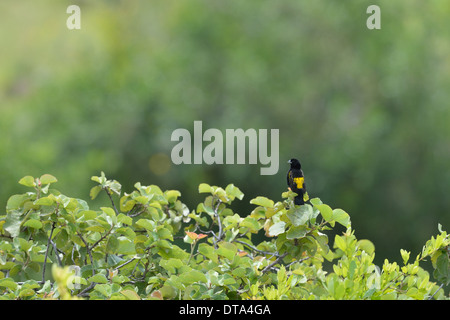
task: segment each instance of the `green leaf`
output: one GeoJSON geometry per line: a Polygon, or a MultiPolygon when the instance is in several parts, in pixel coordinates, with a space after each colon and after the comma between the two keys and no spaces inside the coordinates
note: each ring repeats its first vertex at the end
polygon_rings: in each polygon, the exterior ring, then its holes
{"type": "Polygon", "coordinates": [[[104,296],[106,297],[110,297],[112,292],[111,286],[107,284],[97,284],[94,288],[94,290],[99,292],[100,293],[104,296]]]}
{"type": "Polygon", "coordinates": [[[233,270],[232,271],[232,275],[236,276],[234,277],[238,277],[245,278],[247,275],[247,270],[243,267],[239,267],[233,270]]]}
{"type": "Polygon", "coordinates": [[[229,197],[233,198],[231,199],[237,198],[241,201],[244,196],[244,195],[238,187],[234,186],[234,184],[230,184],[226,187],[225,191],[229,197]]]}
{"type": "Polygon", "coordinates": [[[169,229],[162,227],[157,227],[160,228],[157,232],[158,235],[161,240],[168,239],[172,241],[173,241],[173,237],[172,233],[169,229]]]}
{"type": "Polygon", "coordinates": [[[88,277],[89,282],[93,283],[93,282],[97,283],[104,284],[108,283],[108,281],[105,275],[101,274],[97,274],[93,276],[92,275],[89,279],[88,277]]]}
{"type": "Polygon", "coordinates": [[[146,229],[152,231],[155,229],[155,222],[152,221],[147,219],[141,219],[137,221],[136,224],[138,226],[146,229]]]}
{"type": "Polygon", "coordinates": [[[9,278],[2,278],[4,279],[0,279],[0,287],[4,287],[9,289],[12,290],[16,290],[18,285],[17,284],[13,279],[9,278]]]}
{"type": "Polygon", "coordinates": [[[93,219],[97,218],[98,213],[96,211],[90,210],[85,210],[79,213],[82,214],[85,221],[93,220],[93,219]]]}
{"type": "Polygon", "coordinates": [[[50,206],[53,205],[54,202],[52,198],[48,197],[43,197],[38,199],[33,203],[36,205],[50,206]]]}
{"type": "Polygon", "coordinates": [[[116,213],[115,212],[112,208],[108,207],[101,207],[100,209],[104,212],[109,216],[112,217],[116,217],[116,213]]]}
{"type": "Polygon", "coordinates": [[[219,198],[222,202],[228,203],[231,200],[229,199],[228,199],[227,195],[224,189],[220,187],[213,186],[213,195],[214,195],[219,198]]]}
{"type": "Polygon", "coordinates": [[[93,200],[97,197],[100,192],[101,192],[102,188],[101,186],[93,186],[95,187],[91,188],[90,193],[90,198],[93,200]]]}
{"type": "Polygon", "coordinates": [[[41,229],[43,225],[39,220],[34,219],[30,219],[24,223],[24,226],[29,227],[36,229],[41,229]]]}
{"type": "Polygon", "coordinates": [[[258,222],[255,218],[247,217],[240,223],[240,227],[244,227],[248,228],[250,232],[255,232],[259,231],[260,227],[258,222]]]}
{"type": "Polygon", "coordinates": [[[371,296],[375,293],[376,289],[375,287],[373,288],[372,288],[367,291],[366,292],[363,297],[363,299],[367,299],[371,298],[371,296]]]}
{"type": "Polygon", "coordinates": [[[410,252],[409,252],[405,250],[401,249],[400,251],[403,261],[404,264],[406,265],[408,261],[410,256],[410,252]]]}
{"type": "Polygon", "coordinates": [[[316,237],[316,239],[323,252],[323,254],[326,258],[327,256],[327,255],[330,250],[329,251],[328,240],[328,236],[319,232],[319,233],[316,237]]]}
{"type": "Polygon", "coordinates": [[[313,212],[312,207],[309,205],[300,205],[302,206],[294,207],[289,209],[286,214],[294,226],[298,226],[306,224],[312,216],[313,212]]]}
{"type": "Polygon", "coordinates": [[[198,252],[205,256],[207,258],[216,263],[218,263],[218,256],[215,249],[211,246],[206,243],[200,243],[198,247],[198,252]]]}
{"type": "Polygon", "coordinates": [[[180,198],[181,194],[179,191],[175,190],[169,190],[165,192],[166,197],[170,204],[176,201],[179,196],[180,198]]]}
{"type": "Polygon", "coordinates": [[[374,253],[375,251],[375,247],[373,243],[369,240],[365,239],[362,239],[358,241],[357,244],[360,249],[364,251],[370,255],[374,253]]]}
{"type": "Polygon", "coordinates": [[[271,236],[276,236],[285,232],[285,229],[286,223],[282,221],[281,221],[274,224],[269,228],[268,233],[271,236]]]}
{"type": "Polygon", "coordinates": [[[118,255],[119,254],[128,255],[135,254],[136,252],[135,244],[132,242],[134,241],[125,237],[122,236],[117,238],[119,242],[119,245],[116,251],[118,255]]]}
{"type": "Polygon", "coordinates": [[[100,225],[92,225],[94,226],[90,226],[84,229],[87,231],[90,231],[102,233],[106,231],[106,229],[100,225]]]}
{"type": "Polygon", "coordinates": [[[22,195],[14,195],[12,196],[8,199],[6,207],[7,211],[19,209],[28,198],[29,197],[25,194],[20,194],[22,195]]]}
{"type": "Polygon", "coordinates": [[[20,298],[24,298],[33,296],[37,293],[32,289],[30,288],[26,288],[21,290],[20,289],[19,296],[20,298]]]}
{"type": "MultiPolygon", "coordinates": [[[[101,181],[101,177],[96,176],[92,176],[91,179],[91,180],[100,184],[104,183],[101,181]]],[[[104,175],[103,173],[102,171],[102,175],[104,175]]]]}
{"type": "Polygon", "coordinates": [[[159,264],[160,264],[160,266],[169,272],[173,274],[177,273],[176,272],[176,269],[178,269],[186,265],[179,259],[173,258],[169,258],[168,260],[162,259],[159,264]]]}
{"type": "Polygon", "coordinates": [[[136,202],[135,200],[130,200],[129,195],[125,195],[120,198],[120,209],[122,212],[126,212],[129,211],[135,206],[136,202]]]}
{"type": "Polygon", "coordinates": [[[41,176],[40,179],[39,179],[42,185],[47,184],[49,184],[54,183],[58,181],[53,175],[47,174],[45,174],[41,176]]]}
{"type": "Polygon", "coordinates": [[[211,193],[213,192],[213,188],[208,184],[204,183],[202,183],[200,184],[198,189],[199,193],[211,193]]]}
{"type": "Polygon", "coordinates": [[[257,205],[265,207],[272,207],[274,206],[274,202],[271,200],[267,198],[262,196],[259,196],[251,200],[250,201],[251,204],[257,205]]]}
{"type": "Polygon", "coordinates": [[[328,205],[324,204],[317,204],[319,205],[315,205],[315,206],[320,212],[325,221],[331,221],[332,219],[333,214],[333,210],[328,205]]]}
{"type": "Polygon", "coordinates": [[[275,215],[279,211],[284,209],[284,205],[283,207],[280,207],[281,202],[278,202],[278,203],[274,205],[274,207],[265,208],[260,206],[255,208],[252,213],[252,217],[253,216],[260,218],[264,217],[268,219],[275,215]]]}
{"type": "Polygon", "coordinates": [[[290,240],[295,239],[297,239],[303,237],[307,234],[308,230],[308,229],[305,225],[301,225],[296,227],[294,226],[290,228],[289,229],[286,234],[286,238],[290,240]]]}
{"type": "Polygon", "coordinates": [[[323,204],[321,200],[319,199],[321,198],[312,198],[311,200],[310,198],[310,202],[315,208],[318,205],[323,204]]]}
{"type": "Polygon", "coordinates": [[[123,214],[124,213],[120,213],[117,217],[117,221],[124,224],[128,225],[132,225],[132,218],[123,214]]]}
{"type": "Polygon", "coordinates": [[[194,269],[190,270],[190,271],[182,273],[179,277],[180,281],[184,284],[187,285],[200,282],[206,283],[207,281],[207,279],[204,273],[201,272],[194,269]]]}
{"type": "Polygon", "coordinates": [[[121,294],[125,296],[128,300],[141,300],[140,296],[133,290],[128,289],[120,291],[121,294]]]}
{"type": "Polygon", "coordinates": [[[112,234],[108,239],[106,245],[106,252],[109,254],[115,254],[119,246],[119,241],[117,238],[116,234],[112,234]]]}
{"type": "Polygon", "coordinates": [[[436,261],[436,268],[433,274],[433,275],[438,281],[443,283],[447,286],[450,282],[450,262],[448,256],[446,252],[445,252],[440,255],[439,256],[436,261]]]}
{"type": "Polygon", "coordinates": [[[237,214],[235,214],[231,216],[226,216],[223,221],[224,227],[225,225],[224,231],[228,230],[237,226],[241,220],[241,217],[237,214]]]}
{"type": "Polygon", "coordinates": [[[217,254],[222,256],[226,258],[231,261],[233,260],[237,253],[237,248],[234,244],[227,242],[223,242],[219,244],[219,248],[216,251],[217,254]]]}
{"type": "Polygon", "coordinates": [[[164,299],[172,299],[176,297],[177,293],[174,287],[172,286],[167,285],[163,285],[159,290],[164,299]]]}
{"type": "Polygon", "coordinates": [[[357,268],[357,264],[353,259],[350,263],[348,271],[348,277],[349,279],[353,279],[355,272],[357,268]]]}
{"type": "Polygon", "coordinates": [[[347,228],[351,226],[350,218],[349,216],[344,210],[340,209],[334,209],[333,212],[332,216],[333,220],[334,220],[342,225],[347,228]]]}
{"type": "Polygon", "coordinates": [[[19,180],[19,184],[29,187],[35,187],[36,185],[36,184],[33,177],[31,176],[25,176],[19,180]]]}
{"type": "MultiPolygon", "coordinates": [[[[149,197],[145,196],[139,196],[135,198],[131,201],[128,202],[130,202],[134,205],[137,201],[138,202],[143,205],[147,205],[149,201],[149,197]]],[[[127,207],[129,207],[128,203],[127,202],[127,207]]],[[[130,210],[132,208],[131,206],[130,210]]]]}
{"type": "Polygon", "coordinates": [[[118,181],[114,180],[112,181],[107,181],[106,185],[109,189],[110,190],[120,196],[121,190],[121,185],[118,181]]]}
{"type": "Polygon", "coordinates": [[[346,240],[345,242],[344,238],[338,235],[335,236],[334,246],[338,248],[345,252],[345,251],[347,247],[346,240]]]}
{"type": "Polygon", "coordinates": [[[5,230],[14,238],[18,236],[20,232],[21,220],[21,213],[19,212],[12,211],[12,212],[7,214],[5,223],[3,225],[3,229],[5,230]]]}

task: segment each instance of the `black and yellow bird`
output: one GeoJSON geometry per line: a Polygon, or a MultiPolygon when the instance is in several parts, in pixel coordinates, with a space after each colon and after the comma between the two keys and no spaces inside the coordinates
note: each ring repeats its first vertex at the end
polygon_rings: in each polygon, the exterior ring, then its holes
{"type": "Polygon", "coordinates": [[[306,188],[303,171],[301,169],[301,165],[299,160],[293,158],[288,161],[290,165],[290,169],[287,174],[287,183],[291,191],[298,193],[294,200],[295,205],[304,205],[304,195],[306,192],[306,188]]]}

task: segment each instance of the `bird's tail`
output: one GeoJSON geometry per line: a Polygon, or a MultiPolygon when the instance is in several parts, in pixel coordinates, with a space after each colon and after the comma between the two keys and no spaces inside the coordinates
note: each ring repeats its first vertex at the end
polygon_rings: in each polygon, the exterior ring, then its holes
{"type": "Polygon", "coordinates": [[[299,196],[301,195],[297,196],[294,199],[294,204],[297,205],[303,205],[305,203],[303,197],[304,196],[299,196]]]}

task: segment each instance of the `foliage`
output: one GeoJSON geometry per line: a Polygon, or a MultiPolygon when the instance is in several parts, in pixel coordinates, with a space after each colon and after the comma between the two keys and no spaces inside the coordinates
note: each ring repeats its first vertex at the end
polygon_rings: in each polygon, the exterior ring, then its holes
{"type": "Polygon", "coordinates": [[[231,209],[232,202],[244,196],[239,188],[230,183],[225,189],[202,183],[198,188],[200,193],[206,195],[204,201],[191,211],[179,200],[181,193],[175,190],[162,191],[157,185],[143,186],[136,182],[134,191],[122,194],[121,183],[107,179],[103,173],[91,179],[98,184],[89,192],[92,200],[104,191],[112,204],[93,211],[85,200],[69,197],[52,188],[57,179],[48,173],[38,178],[26,176],[18,182],[28,188],[28,192],[11,196],[7,202],[6,215],[0,217],[0,291],[2,299],[200,299],[445,299],[442,287],[449,284],[449,235],[439,227],[440,233],[429,240],[413,262],[409,262],[411,253],[401,249],[402,265],[386,260],[381,268],[373,263],[375,248],[369,240],[357,240],[349,216],[343,209],[333,209],[316,198],[301,206],[294,206],[292,200],[295,194],[289,191],[282,194],[284,200],[275,202],[265,197],[257,197],[249,201],[256,206],[248,216],[241,216],[231,209]],[[336,235],[331,249],[326,232],[334,227],[336,223],[345,226],[346,232],[342,235],[336,235]],[[419,264],[429,257],[434,267],[434,277],[441,285],[431,281],[430,276],[419,264]],[[265,240],[256,244],[252,240],[258,232],[264,232],[265,240]],[[325,270],[327,262],[331,267],[330,271],[325,270]]]}
{"type": "MultiPolygon", "coordinates": [[[[17,177],[51,172],[61,180],[61,189],[75,197],[83,197],[90,179],[83,179],[104,170],[117,178],[128,191],[136,181],[151,181],[164,189],[176,185],[189,207],[196,208],[197,186],[202,182],[223,186],[233,181],[250,199],[260,195],[261,176],[257,165],[197,166],[170,166],[171,132],[178,128],[192,129],[193,120],[202,120],[205,128],[269,128],[280,129],[280,159],[301,158],[309,190],[320,195],[323,201],[351,212],[353,225],[358,225],[358,235],[372,240],[377,246],[377,264],[382,265],[384,256],[394,260],[399,253],[393,242],[417,252],[433,232],[438,221],[448,229],[450,202],[447,192],[450,181],[449,162],[450,108],[445,107],[450,99],[450,29],[448,25],[450,2],[409,0],[311,1],[170,0],[160,1],[78,1],[82,11],[82,30],[71,31],[66,28],[67,1],[0,1],[0,36],[2,40],[0,79],[0,167],[2,174],[0,202],[3,206],[11,194],[20,193],[15,184],[17,177]],[[371,31],[366,28],[367,7],[375,3],[381,7],[382,30],[371,31]],[[147,164],[161,153],[166,156],[164,164],[171,167],[165,172],[147,164]]],[[[275,200],[286,181],[281,177],[287,169],[280,166],[280,176],[263,177],[265,196],[275,200]]],[[[247,200],[232,205],[239,212],[253,211],[247,200]]]]}

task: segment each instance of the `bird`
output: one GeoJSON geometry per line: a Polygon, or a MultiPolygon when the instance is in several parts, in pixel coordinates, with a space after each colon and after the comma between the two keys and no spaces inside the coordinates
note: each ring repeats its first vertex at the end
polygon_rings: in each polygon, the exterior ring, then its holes
{"type": "Polygon", "coordinates": [[[289,165],[290,163],[290,168],[287,174],[287,184],[291,191],[292,191],[298,194],[294,199],[294,205],[302,205],[305,203],[304,199],[304,195],[306,192],[306,188],[303,171],[301,169],[301,164],[299,160],[293,158],[288,161],[289,165]]]}

